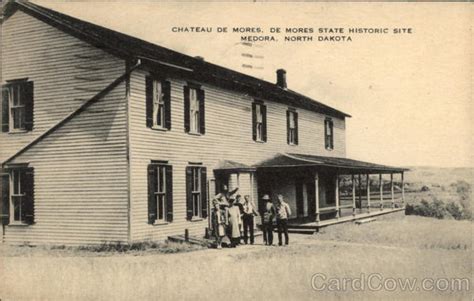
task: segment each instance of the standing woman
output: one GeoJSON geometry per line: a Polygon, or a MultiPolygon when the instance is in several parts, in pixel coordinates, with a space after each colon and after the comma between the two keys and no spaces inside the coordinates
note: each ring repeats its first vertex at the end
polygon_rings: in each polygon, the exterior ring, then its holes
{"type": "Polygon", "coordinates": [[[213,208],[211,218],[212,216],[212,221],[216,243],[216,247],[221,250],[222,247],[222,240],[226,233],[225,229],[228,222],[227,219],[227,205],[218,199],[213,199],[213,208]]]}
{"type": "Polygon", "coordinates": [[[231,241],[231,247],[236,247],[240,242],[241,232],[240,234],[241,219],[241,215],[240,210],[236,203],[235,199],[230,199],[230,206],[228,210],[229,232],[228,234],[231,241]]]}

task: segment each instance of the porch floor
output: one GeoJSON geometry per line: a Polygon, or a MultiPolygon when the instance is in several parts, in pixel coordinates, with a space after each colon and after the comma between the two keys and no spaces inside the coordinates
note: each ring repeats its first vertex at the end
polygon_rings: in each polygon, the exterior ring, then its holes
{"type": "Polygon", "coordinates": [[[320,228],[332,225],[337,224],[354,221],[370,217],[378,216],[405,210],[405,208],[388,208],[380,209],[372,208],[370,212],[358,213],[354,216],[351,214],[346,215],[339,218],[335,218],[321,221],[317,222],[303,223],[304,224],[289,223],[288,226],[289,230],[296,230],[296,232],[301,232],[297,230],[311,230],[318,231],[320,228]]]}

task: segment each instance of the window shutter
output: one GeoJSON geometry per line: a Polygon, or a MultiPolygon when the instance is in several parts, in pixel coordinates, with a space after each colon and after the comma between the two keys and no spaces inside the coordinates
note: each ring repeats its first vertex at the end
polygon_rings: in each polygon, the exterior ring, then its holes
{"type": "Polygon", "coordinates": [[[10,205],[9,196],[10,198],[9,189],[9,177],[8,173],[3,173],[5,174],[0,174],[1,180],[0,184],[1,196],[0,212],[0,216],[2,223],[2,225],[5,225],[9,223],[9,203],[10,205]]]}
{"type": "Polygon", "coordinates": [[[186,204],[187,220],[191,220],[193,216],[193,209],[192,190],[192,168],[190,167],[186,167],[186,204]]]}
{"type": "Polygon", "coordinates": [[[201,89],[197,90],[197,96],[199,101],[199,105],[200,131],[201,134],[205,134],[205,91],[201,89]]]}
{"type": "Polygon", "coordinates": [[[153,78],[150,76],[146,76],[146,126],[150,128],[153,126],[153,78]]]}
{"type": "Polygon", "coordinates": [[[34,224],[34,172],[33,168],[27,168],[21,178],[21,187],[25,195],[23,199],[22,206],[23,204],[22,211],[22,220],[29,224],[34,224]]]}
{"type": "Polygon", "coordinates": [[[334,149],[334,133],[333,122],[332,120],[328,122],[330,122],[331,135],[330,138],[330,145],[331,149],[334,149]]]}
{"type": "Polygon", "coordinates": [[[151,164],[149,165],[148,166],[147,172],[148,178],[148,223],[152,225],[155,221],[157,217],[157,207],[155,195],[156,183],[157,174],[156,173],[156,166],[155,166],[151,164]]]}
{"type": "Polygon", "coordinates": [[[252,103],[252,137],[255,142],[257,139],[256,121],[257,118],[256,113],[256,103],[252,103]]]}
{"type": "Polygon", "coordinates": [[[164,97],[165,118],[165,121],[164,125],[166,129],[171,130],[171,85],[169,81],[163,81],[162,86],[164,97]]]}
{"type": "Polygon", "coordinates": [[[190,89],[188,86],[184,86],[184,122],[185,132],[188,133],[190,132],[190,89]]]}
{"type": "Polygon", "coordinates": [[[25,129],[29,131],[33,130],[34,112],[34,86],[32,81],[30,81],[21,84],[21,90],[20,94],[25,105],[25,129]]]}
{"type": "Polygon", "coordinates": [[[262,117],[262,139],[265,143],[267,140],[267,118],[266,113],[267,113],[265,105],[261,105],[262,117]]]}
{"type": "Polygon", "coordinates": [[[173,187],[172,170],[172,166],[167,165],[169,166],[164,167],[166,168],[166,200],[167,216],[166,221],[168,222],[172,222],[173,220],[173,187]]]}
{"type": "Polygon", "coordinates": [[[287,128],[287,144],[290,144],[290,114],[291,114],[289,110],[286,111],[287,128]]]}
{"type": "Polygon", "coordinates": [[[202,218],[207,218],[208,214],[208,209],[207,190],[207,171],[206,167],[202,167],[201,170],[201,196],[202,214],[202,218]]]}
{"type": "Polygon", "coordinates": [[[328,130],[327,132],[328,124],[328,120],[325,120],[324,123],[324,138],[325,148],[329,148],[328,137],[328,130]]]}
{"type": "Polygon", "coordinates": [[[1,122],[2,132],[8,132],[9,130],[9,93],[8,86],[3,86],[2,89],[2,104],[1,108],[2,112],[1,113],[1,122]]]}
{"type": "Polygon", "coordinates": [[[296,112],[292,113],[294,114],[294,118],[295,132],[295,144],[297,145],[299,143],[298,136],[299,131],[298,126],[298,113],[296,112]]]}

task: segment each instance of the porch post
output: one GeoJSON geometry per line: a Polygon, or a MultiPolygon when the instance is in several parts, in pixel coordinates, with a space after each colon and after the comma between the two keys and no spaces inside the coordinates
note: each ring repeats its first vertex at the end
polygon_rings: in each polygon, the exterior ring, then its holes
{"type": "Polygon", "coordinates": [[[402,200],[401,207],[404,208],[405,204],[405,198],[404,181],[404,172],[402,172],[401,175],[402,196],[402,200]]]}
{"type": "Polygon", "coordinates": [[[383,182],[382,175],[380,172],[379,177],[380,193],[380,209],[383,210],[383,182]]]}
{"type": "Polygon", "coordinates": [[[339,201],[340,203],[339,196],[339,174],[336,173],[336,181],[335,194],[336,212],[336,218],[339,218],[340,216],[340,206],[339,201]]]}
{"type": "Polygon", "coordinates": [[[355,178],[353,174],[351,175],[352,183],[352,211],[353,211],[352,215],[355,216],[356,214],[356,191],[355,178]]]}
{"type": "Polygon", "coordinates": [[[366,186],[367,190],[367,210],[369,214],[370,212],[370,177],[368,173],[366,176],[367,188],[366,186]]]}
{"type": "Polygon", "coordinates": [[[359,204],[361,211],[362,209],[362,181],[361,174],[359,174],[358,177],[358,183],[359,199],[359,204]]]}
{"type": "Polygon", "coordinates": [[[320,221],[319,200],[319,175],[316,171],[315,176],[315,202],[316,218],[316,222],[318,222],[320,221]]]}
{"type": "Polygon", "coordinates": [[[393,210],[394,208],[394,186],[393,177],[393,173],[391,173],[390,176],[391,192],[391,206],[393,210]]]}

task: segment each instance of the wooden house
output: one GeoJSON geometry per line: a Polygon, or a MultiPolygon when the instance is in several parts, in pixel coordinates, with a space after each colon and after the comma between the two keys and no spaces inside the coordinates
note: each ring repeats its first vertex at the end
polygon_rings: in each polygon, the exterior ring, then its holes
{"type": "Polygon", "coordinates": [[[209,224],[208,200],[225,184],[230,188],[239,187],[239,193],[259,200],[263,194],[283,194],[293,209],[292,223],[319,226],[329,223],[357,218],[362,215],[387,213],[403,208],[398,191],[404,187],[392,180],[389,194],[383,189],[394,174],[403,174],[404,169],[346,159],[345,132],[347,114],[293,91],[287,87],[285,70],[278,70],[276,84],[246,75],[60,13],[28,2],[11,1],[4,8],[2,26],[2,90],[0,154],[2,237],[4,242],[16,244],[97,244],[105,242],[129,242],[164,239],[187,229],[194,235],[203,235],[209,224]],[[369,190],[378,180],[380,197],[369,190]]]}

